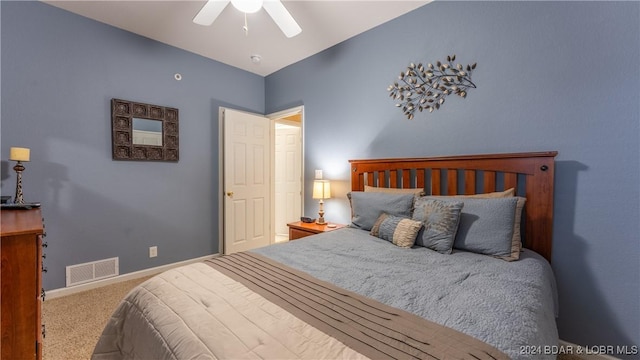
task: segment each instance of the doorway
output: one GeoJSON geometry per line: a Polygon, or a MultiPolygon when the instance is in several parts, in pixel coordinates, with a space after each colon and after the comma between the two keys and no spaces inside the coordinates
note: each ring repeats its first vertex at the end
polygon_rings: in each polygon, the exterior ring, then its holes
{"type": "Polygon", "coordinates": [[[274,174],[273,179],[274,187],[274,222],[275,242],[288,241],[288,223],[299,221],[302,214],[303,185],[302,156],[302,110],[274,119],[274,174]]]}
{"type": "Polygon", "coordinates": [[[220,137],[220,194],[219,237],[220,241],[219,252],[226,254],[250,249],[288,240],[288,228],[286,224],[299,220],[304,206],[303,201],[303,107],[297,107],[266,116],[237,111],[232,109],[220,108],[219,115],[220,137]],[[267,132],[263,132],[263,123],[268,128],[267,132]],[[263,195],[267,188],[267,196],[263,195]]]}

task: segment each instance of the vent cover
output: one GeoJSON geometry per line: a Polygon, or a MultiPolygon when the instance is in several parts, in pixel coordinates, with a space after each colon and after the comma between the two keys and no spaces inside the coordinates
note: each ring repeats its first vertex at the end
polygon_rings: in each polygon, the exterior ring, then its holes
{"type": "Polygon", "coordinates": [[[69,266],[66,267],[66,287],[82,284],[119,275],[119,268],[118,257],[107,259],[69,266]]]}

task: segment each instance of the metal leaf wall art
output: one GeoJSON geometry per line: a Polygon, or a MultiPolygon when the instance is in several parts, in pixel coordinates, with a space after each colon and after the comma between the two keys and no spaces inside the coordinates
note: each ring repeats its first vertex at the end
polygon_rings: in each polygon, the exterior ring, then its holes
{"type": "Polygon", "coordinates": [[[471,75],[477,64],[468,65],[454,64],[456,55],[447,56],[447,62],[442,64],[439,60],[435,65],[430,63],[425,66],[421,63],[417,64],[411,63],[404,72],[400,73],[399,80],[387,88],[390,97],[397,101],[396,106],[400,108],[409,120],[413,119],[416,110],[421,111],[426,110],[432,112],[441,108],[445,102],[447,96],[453,94],[465,98],[469,89],[477,87],[471,80],[471,75]]]}

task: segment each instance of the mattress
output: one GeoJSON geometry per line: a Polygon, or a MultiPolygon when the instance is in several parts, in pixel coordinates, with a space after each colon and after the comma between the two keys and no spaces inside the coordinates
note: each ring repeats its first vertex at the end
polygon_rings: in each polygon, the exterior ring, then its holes
{"type": "Polygon", "coordinates": [[[509,262],[489,256],[456,250],[451,254],[441,254],[423,247],[401,248],[370,235],[367,231],[351,228],[345,228],[290,242],[257,249],[253,251],[296,268],[325,281],[470,335],[500,349],[512,358],[528,358],[522,351],[530,346],[558,345],[558,335],[555,319],[557,315],[557,295],[555,279],[550,265],[541,255],[524,248],[518,261],[509,262]]]}
{"type": "MultiPolygon", "coordinates": [[[[410,325],[435,334],[444,334],[438,349],[449,347],[451,352],[438,352],[435,358],[472,358],[480,356],[459,354],[456,344],[469,343],[473,351],[490,354],[489,358],[499,358],[503,355],[513,358],[527,358],[521,350],[531,346],[558,345],[558,339],[555,321],[555,286],[550,266],[545,260],[533,252],[525,251],[518,262],[508,262],[483,255],[461,252],[445,255],[423,248],[403,249],[369,235],[366,231],[347,228],[250,251],[243,255],[277,264],[345,292],[354,294],[409,315],[427,325],[410,325]]],[[[253,288],[262,284],[260,273],[254,277],[253,284],[241,282],[225,270],[202,262],[168,271],[145,282],[131,292],[121,303],[109,321],[95,348],[93,359],[153,359],[288,358],[293,359],[384,358],[363,350],[311,320],[253,288]]],[[[430,357],[421,353],[414,358],[430,357]]]]}

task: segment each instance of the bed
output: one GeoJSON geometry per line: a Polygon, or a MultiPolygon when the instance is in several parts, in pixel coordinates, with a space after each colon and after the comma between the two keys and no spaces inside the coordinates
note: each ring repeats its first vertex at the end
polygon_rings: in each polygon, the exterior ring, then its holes
{"type": "Polygon", "coordinates": [[[349,227],[172,269],[148,280],[130,292],[114,312],[95,347],[92,359],[360,359],[368,358],[465,359],[556,358],[550,350],[559,344],[556,326],[557,306],[555,282],[550,264],[552,243],[554,160],[557,152],[541,152],[421,158],[350,160],[352,222],[349,227]]]}

